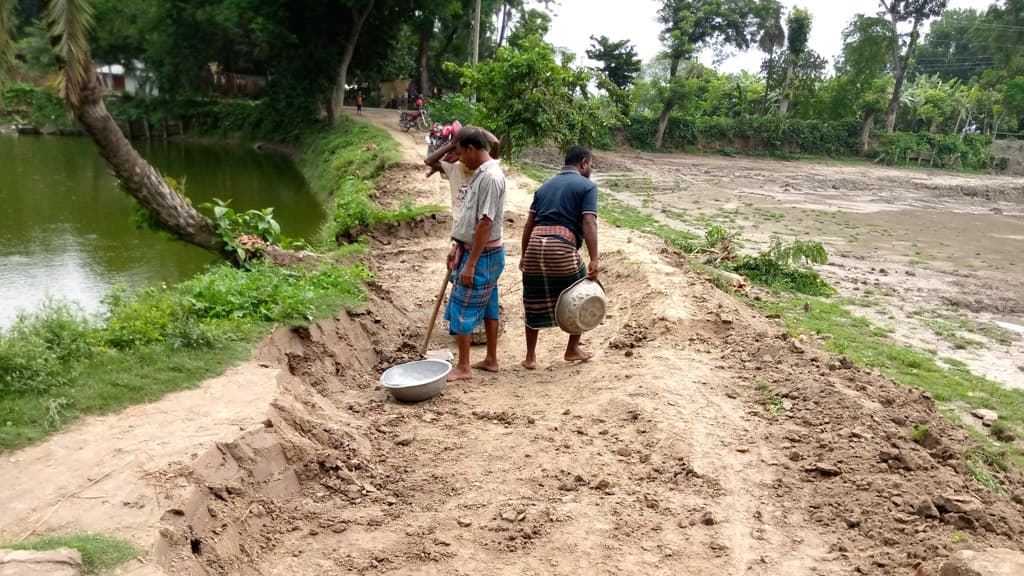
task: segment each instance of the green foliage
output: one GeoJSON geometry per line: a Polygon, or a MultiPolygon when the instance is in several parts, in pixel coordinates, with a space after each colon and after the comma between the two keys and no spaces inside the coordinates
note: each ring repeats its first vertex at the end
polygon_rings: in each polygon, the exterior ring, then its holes
{"type": "Polygon", "coordinates": [[[783,399],[774,393],[771,387],[767,382],[759,381],[756,386],[756,390],[761,398],[761,402],[766,411],[773,415],[777,416],[783,414],[785,410],[783,399]]]}
{"type": "Polygon", "coordinates": [[[590,37],[592,43],[590,48],[586,50],[587,57],[601,63],[601,71],[616,88],[623,89],[628,88],[641,70],[641,62],[636,53],[635,48],[628,40],[613,41],[603,35],[598,38],[594,36],[590,37]]]}
{"type": "Polygon", "coordinates": [[[386,131],[371,125],[344,118],[337,128],[311,134],[304,139],[299,164],[314,192],[324,201],[328,201],[339,193],[346,179],[363,180],[369,181],[377,177],[388,167],[398,162],[400,158],[397,144],[386,131]]]}
{"type": "Polygon", "coordinates": [[[215,198],[213,203],[205,203],[200,206],[211,210],[213,214],[213,220],[217,233],[228,248],[234,255],[238,263],[244,263],[251,259],[250,251],[254,248],[246,248],[240,241],[240,236],[251,235],[271,244],[275,243],[280,235],[280,224],[273,218],[273,207],[260,210],[250,210],[239,213],[229,207],[230,202],[215,198]]]}
{"type": "MultiPolygon", "coordinates": [[[[687,118],[674,115],[670,117],[665,134],[663,147],[671,149],[682,149],[695,146],[703,150],[715,150],[723,147],[736,149],[746,153],[757,154],[798,153],[803,154],[837,156],[856,154],[860,151],[860,124],[855,121],[825,122],[773,116],[760,116],[736,118],[712,117],[687,118]]],[[[647,149],[652,146],[658,118],[639,116],[630,119],[629,134],[630,144],[639,149],[647,149]]]]}
{"type": "Polygon", "coordinates": [[[457,68],[467,93],[476,92],[483,109],[478,121],[495,133],[509,138],[512,145],[505,150],[510,154],[517,154],[527,144],[543,145],[547,141],[555,141],[563,150],[571,145],[600,146],[610,142],[610,130],[621,118],[611,101],[601,98],[588,98],[586,90],[591,77],[590,73],[556,61],[554,48],[534,35],[523,40],[515,49],[508,47],[499,49],[494,59],[480,63],[475,67],[468,66],[457,68]]]}
{"type": "Polygon", "coordinates": [[[8,122],[38,126],[53,125],[60,127],[70,127],[70,120],[58,93],[26,84],[15,83],[2,88],[3,92],[0,101],[0,123],[8,122]]]}
{"type": "Polygon", "coordinates": [[[827,264],[827,253],[824,247],[818,242],[798,240],[785,244],[778,238],[773,238],[768,249],[756,255],[742,255],[732,262],[725,264],[729,270],[747,277],[753,282],[775,289],[817,296],[833,296],[836,292],[822,277],[809,266],[827,264]]]}
{"type": "MultiPolygon", "coordinates": [[[[936,166],[953,166],[968,169],[986,169],[992,166],[993,157],[989,147],[992,137],[976,134],[966,134],[961,137],[938,134],[918,133],[896,133],[883,136],[878,149],[878,155],[884,158],[887,164],[894,165],[919,164],[918,160],[908,159],[908,151],[913,156],[922,154],[933,155],[936,166]]],[[[932,163],[926,159],[924,163],[932,163]]]]}
{"type": "Polygon", "coordinates": [[[0,333],[0,394],[41,394],[64,386],[75,377],[77,363],[92,352],[93,345],[92,324],[86,317],[66,304],[58,302],[48,302],[35,312],[19,314],[12,326],[0,333]]]}
{"type": "Polygon", "coordinates": [[[52,536],[20,542],[6,543],[0,541],[0,548],[6,548],[20,550],[46,551],[65,547],[77,550],[81,553],[84,567],[87,574],[96,574],[113,570],[121,565],[138,556],[141,552],[135,545],[128,541],[100,534],[88,533],[52,536]]]}
{"type": "Polygon", "coordinates": [[[923,445],[929,435],[930,431],[929,425],[925,424],[919,424],[915,426],[915,427],[911,435],[911,440],[919,445],[923,445]]]}
{"type": "Polygon", "coordinates": [[[429,102],[430,114],[433,120],[445,124],[449,124],[457,120],[464,125],[477,125],[482,112],[480,105],[470,100],[466,95],[459,93],[453,93],[429,102]]]}

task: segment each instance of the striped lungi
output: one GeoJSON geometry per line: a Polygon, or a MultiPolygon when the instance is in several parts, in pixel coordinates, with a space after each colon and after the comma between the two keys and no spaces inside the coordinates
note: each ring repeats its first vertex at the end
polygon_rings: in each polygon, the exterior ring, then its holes
{"type": "Polygon", "coordinates": [[[505,266],[505,251],[503,246],[484,249],[475,267],[472,287],[463,286],[459,278],[468,261],[470,249],[465,247],[458,267],[453,273],[453,285],[444,318],[449,322],[449,332],[453,335],[471,335],[476,327],[485,320],[498,320],[500,312],[497,282],[505,266]]]}
{"type": "Polygon", "coordinates": [[[577,281],[586,276],[586,268],[576,246],[576,235],[564,226],[537,226],[532,232],[527,249],[523,256],[523,298],[526,327],[533,329],[556,327],[555,309],[559,295],[577,281]]]}

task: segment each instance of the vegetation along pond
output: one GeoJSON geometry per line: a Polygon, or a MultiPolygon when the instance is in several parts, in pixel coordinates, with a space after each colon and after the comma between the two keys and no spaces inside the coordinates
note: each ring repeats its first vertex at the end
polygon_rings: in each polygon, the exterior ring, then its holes
{"type": "MultiPolygon", "coordinates": [[[[139,229],[133,224],[135,202],[117,187],[105,164],[88,138],[0,136],[0,328],[11,325],[19,310],[32,310],[49,297],[74,302],[89,313],[101,310],[103,297],[117,284],[132,289],[179,281],[195,274],[217,260],[213,255],[152,231],[139,229]]],[[[184,182],[187,194],[196,205],[218,198],[232,200],[231,206],[237,209],[273,207],[284,235],[307,239],[316,234],[324,216],[323,208],[309,190],[301,173],[287,158],[260,153],[248,148],[180,142],[136,143],[141,153],[166,175],[184,182]]]]}

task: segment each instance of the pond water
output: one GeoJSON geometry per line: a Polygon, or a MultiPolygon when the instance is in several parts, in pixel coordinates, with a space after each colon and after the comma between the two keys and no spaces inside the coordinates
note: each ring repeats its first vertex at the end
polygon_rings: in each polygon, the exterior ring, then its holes
{"type": "MultiPolygon", "coordinates": [[[[136,229],[131,220],[136,203],[116,186],[107,166],[88,138],[0,136],[0,327],[11,325],[19,310],[32,310],[49,297],[75,302],[88,312],[100,310],[102,299],[115,284],[135,288],[184,280],[216,261],[216,257],[200,249],[147,230],[136,229]]],[[[234,209],[274,207],[284,235],[308,239],[315,235],[325,215],[322,207],[310,191],[301,173],[287,158],[262,153],[243,147],[178,142],[136,143],[141,153],[165,174],[185,183],[187,193],[196,205],[214,198],[230,199],[234,209]]]]}

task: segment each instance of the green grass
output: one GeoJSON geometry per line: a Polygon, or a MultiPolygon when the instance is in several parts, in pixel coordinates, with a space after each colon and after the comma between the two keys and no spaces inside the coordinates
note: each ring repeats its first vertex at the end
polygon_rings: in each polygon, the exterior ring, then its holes
{"type": "Polygon", "coordinates": [[[69,306],[53,301],[33,313],[21,315],[10,328],[0,331],[0,450],[22,447],[55,432],[83,415],[108,413],[136,403],[154,401],[169,392],[188,388],[246,358],[253,343],[277,323],[296,324],[335,314],[339,307],[356,307],[364,301],[362,282],[370,276],[364,266],[325,266],[312,270],[285,268],[256,263],[248,271],[221,265],[171,288],[153,288],[131,295],[116,291],[107,299],[107,313],[101,318],[86,317],[69,306]]]}
{"type": "Polygon", "coordinates": [[[600,213],[602,218],[612,225],[637,231],[659,237],[671,247],[687,254],[692,253],[700,244],[701,237],[688,231],[678,229],[660,222],[652,215],[643,212],[638,209],[612,197],[608,193],[601,192],[600,203],[600,213]]]}
{"type": "Polygon", "coordinates": [[[342,119],[338,127],[309,135],[302,141],[302,153],[297,161],[314,192],[322,201],[327,202],[335,196],[346,179],[358,181],[372,181],[388,167],[398,163],[401,157],[398,145],[385,130],[347,117],[342,119]]]}
{"type": "Polygon", "coordinates": [[[99,534],[82,533],[60,536],[53,536],[16,543],[0,543],[0,548],[6,548],[20,550],[45,551],[64,547],[78,550],[82,556],[84,567],[87,573],[94,574],[112,570],[138,556],[141,552],[135,545],[127,541],[99,534]]]}
{"type": "Polygon", "coordinates": [[[1009,345],[1019,341],[1021,336],[993,324],[978,321],[962,315],[950,315],[928,310],[916,310],[910,315],[919,319],[922,324],[938,336],[952,345],[955,349],[965,349],[985,346],[984,342],[975,338],[971,338],[968,334],[979,336],[1004,345],[1009,345]]]}
{"type": "Polygon", "coordinates": [[[880,329],[865,318],[855,315],[839,302],[818,298],[787,296],[771,302],[752,302],[766,313],[779,315],[793,334],[827,334],[832,337],[824,344],[829,350],[847,357],[855,363],[877,369],[884,374],[909,387],[917,387],[927,391],[940,403],[951,404],[960,403],[972,408],[989,408],[999,412],[1001,420],[1018,429],[1024,426],[1024,391],[1008,389],[997,383],[971,373],[962,366],[947,362],[949,368],[940,366],[932,356],[912,348],[894,343],[884,329],[880,329]],[[811,304],[805,313],[805,303],[811,304]]]}
{"type": "Polygon", "coordinates": [[[516,163],[515,167],[526,176],[538,183],[542,183],[557,173],[557,170],[553,170],[542,166],[524,162],[522,163],[516,163]]]}
{"type": "Polygon", "coordinates": [[[915,426],[914,430],[911,435],[911,440],[918,444],[924,444],[924,443],[928,436],[930,431],[930,427],[926,424],[920,424],[915,426]]]}
{"type": "Polygon", "coordinates": [[[761,398],[761,402],[766,411],[774,415],[779,415],[785,412],[785,409],[782,398],[775,394],[768,383],[763,381],[759,381],[756,386],[756,390],[759,394],[761,398]]]}

